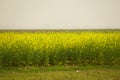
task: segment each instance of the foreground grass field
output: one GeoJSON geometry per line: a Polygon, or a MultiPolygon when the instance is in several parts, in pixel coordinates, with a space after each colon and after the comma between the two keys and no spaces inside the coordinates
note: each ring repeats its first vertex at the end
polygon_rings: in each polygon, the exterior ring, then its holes
{"type": "Polygon", "coordinates": [[[109,66],[55,66],[51,67],[32,67],[18,68],[8,67],[10,68],[1,67],[0,70],[0,80],[120,80],[120,65],[119,67],[117,66],[118,67],[112,66],[113,67],[109,66]]]}
{"type": "Polygon", "coordinates": [[[120,65],[120,31],[96,31],[79,31],[73,32],[67,31],[59,32],[49,31],[47,32],[1,32],[0,35],[0,66],[22,66],[46,66],[65,65],[63,66],[70,65],[86,65],[90,64],[97,65],[120,65]]]}

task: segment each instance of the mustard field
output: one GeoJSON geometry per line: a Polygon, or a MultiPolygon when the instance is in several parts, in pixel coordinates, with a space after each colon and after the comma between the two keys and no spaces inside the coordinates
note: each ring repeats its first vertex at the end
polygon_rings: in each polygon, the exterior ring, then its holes
{"type": "Polygon", "coordinates": [[[118,31],[105,32],[103,31],[86,31],[68,32],[70,31],[64,32],[66,31],[58,32],[53,31],[43,32],[15,32],[11,31],[13,32],[1,32],[0,35],[0,66],[46,66],[63,65],[67,66],[68,65],[110,65],[120,65],[120,32],[118,31]]]}

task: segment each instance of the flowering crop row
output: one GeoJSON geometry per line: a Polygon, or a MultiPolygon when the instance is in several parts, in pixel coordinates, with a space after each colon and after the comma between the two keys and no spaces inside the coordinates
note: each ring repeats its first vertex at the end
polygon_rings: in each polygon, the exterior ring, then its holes
{"type": "Polygon", "coordinates": [[[37,32],[33,33],[27,32],[22,33],[16,32],[1,32],[0,35],[0,66],[36,66],[63,65],[85,65],[89,64],[98,65],[120,65],[120,33],[119,31],[109,32],[71,32],[67,31],[69,32],[37,32]]]}

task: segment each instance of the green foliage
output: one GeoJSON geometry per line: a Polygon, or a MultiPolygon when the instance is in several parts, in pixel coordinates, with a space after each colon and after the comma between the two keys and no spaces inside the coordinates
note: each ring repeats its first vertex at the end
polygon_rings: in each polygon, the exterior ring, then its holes
{"type": "Polygon", "coordinates": [[[4,32],[0,33],[0,66],[44,66],[63,65],[87,65],[91,64],[96,65],[120,65],[120,33],[119,31],[115,31],[113,32],[46,32],[32,33],[28,32],[24,33],[14,32],[4,32]]]}

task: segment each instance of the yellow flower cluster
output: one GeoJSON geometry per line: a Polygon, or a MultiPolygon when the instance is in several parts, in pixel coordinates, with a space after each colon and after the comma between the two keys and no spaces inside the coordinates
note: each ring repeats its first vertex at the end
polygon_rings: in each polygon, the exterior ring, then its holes
{"type": "Polygon", "coordinates": [[[57,64],[65,65],[67,64],[68,65],[88,64],[120,64],[120,33],[119,31],[103,32],[86,32],[83,31],[79,32],[80,31],[76,32],[53,32],[49,31],[51,32],[25,32],[21,33],[17,32],[1,32],[0,35],[0,65],[7,66],[35,65],[59,65],[57,64]]]}

